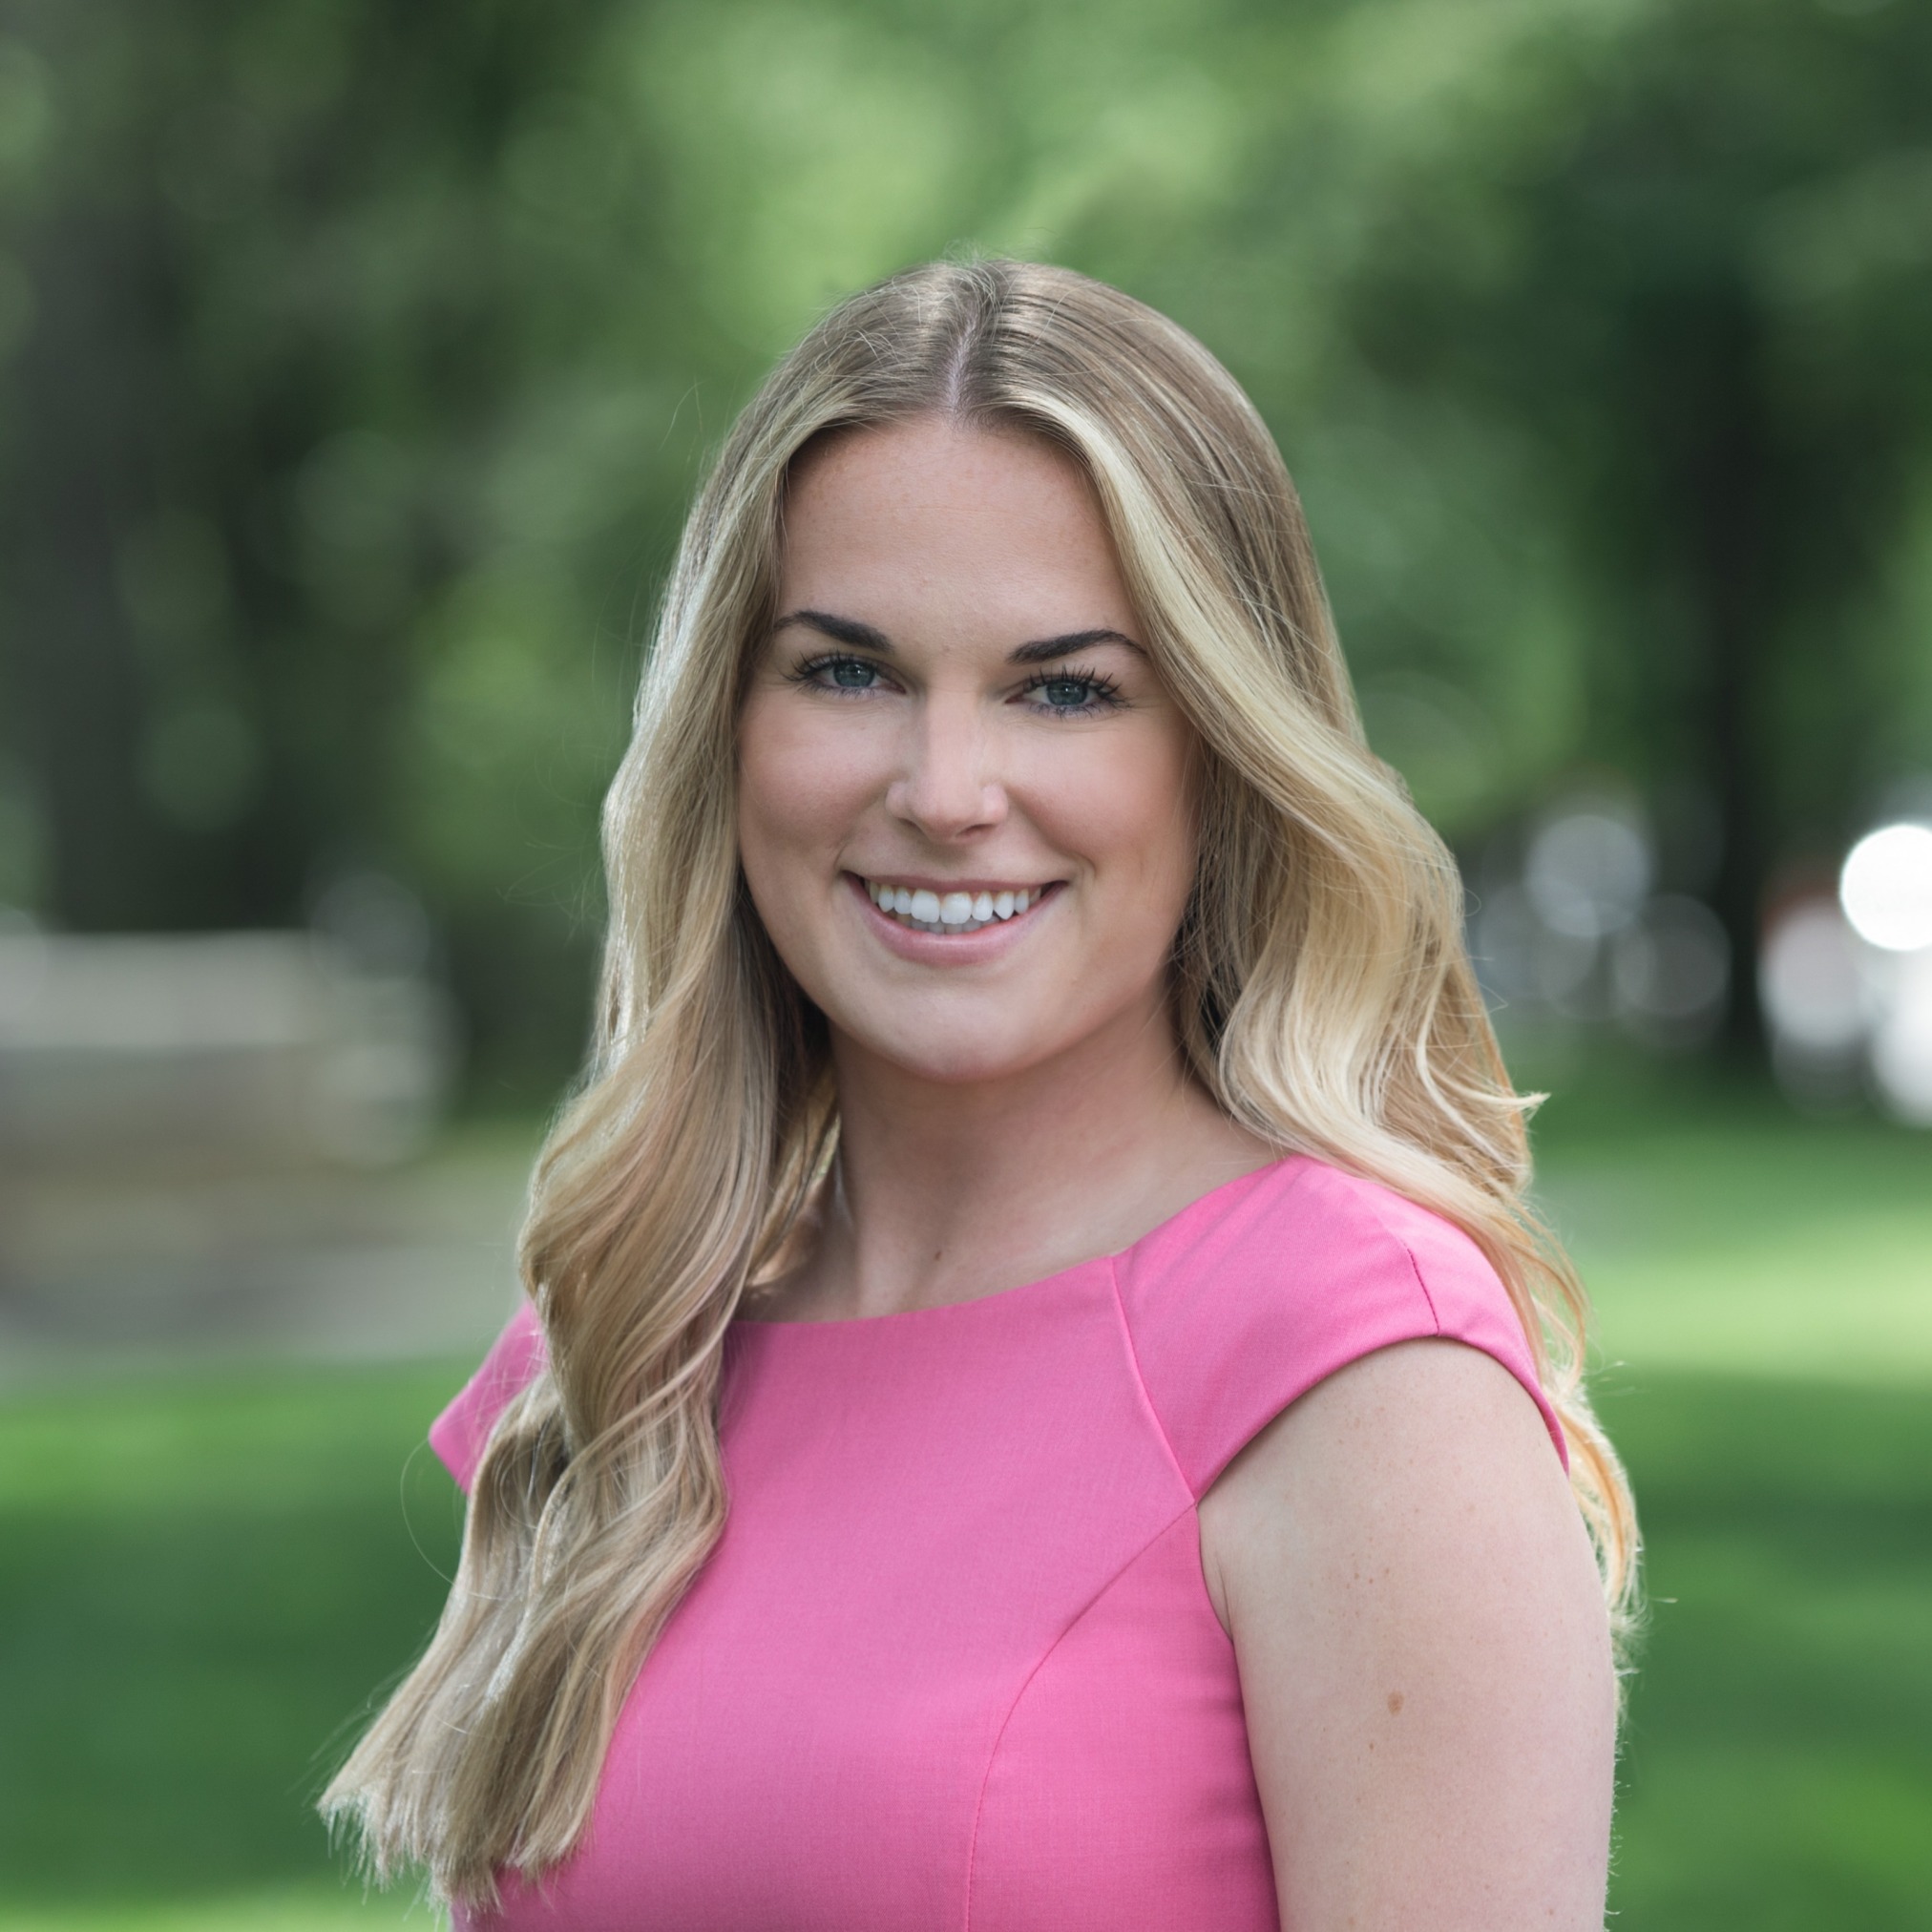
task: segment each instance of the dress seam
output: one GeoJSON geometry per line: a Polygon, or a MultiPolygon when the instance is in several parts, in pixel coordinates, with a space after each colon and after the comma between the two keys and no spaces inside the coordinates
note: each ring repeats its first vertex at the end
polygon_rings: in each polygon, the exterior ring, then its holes
{"type": "Polygon", "coordinates": [[[1381,1236],[1396,1247],[1403,1258],[1429,1314],[1431,1323],[1437,1336],[1441,1338],[1445,1334],[1440,1312],[1430,1290],[1420,1262],[1412,1244],[1386,1220],[1374,1203],[1364,1203],[1367,1213],[1381,1236]]]}
{"type": "Polygon", "coordinates": [[[1126,1313],[1120,1286],[1117,1257],[1108,1257],[1108,1275],[1114,1305],[1137,1391],[1171,1466],[1192,1502],[1198,1504],[1200,1498],[1172,1442],[1144,1377],[1131,1323],[1126,1313]]]}
{"type": "Polygon", "coordinates": [[[1177,1454],[1145,1382],[1119,1283],[1118,1257],[1107,1257],[1108,1282],[1133,1383],[1157,1438],[1186,1499],[1133,1554],[1127,1558],[1077,1611],[1038,1658],[1018,1685],[990,1746],[976,1801],[969,1841],[962,1932],[971,1932],[978,1840],[987,1788],[1008,1727],[1034,1680],[1072,1631],[1134,1564],[1182,1520],[1195,1513],[1199,1501],[1177,1454]]]}
{"type": "Polygon", "coordinates": [[[1404,1256],[1430,1315],[1437,1336],[1441,1337],[1444,1332],[1440,1315],[1414,1250],[1409,1244],[1384,1227],[1384,1232],[1396,1243],[1404,1256]]]}
{"type": "Polygon", "coordinates": [[[977,1847],[987,1787],[1008,1727],[1033,1682],[1067,1638],[1130,1569],[1134,1567],[1183,1519],[1192,1514],[1195,1506],[1191,1497],[1186,1506],[1176,1511],[1112,1572],[1048,1644],[1018,1686],[990,1745],[975,1806],[968,1848],[962,1932],[971,1932],[977,1847]]]}

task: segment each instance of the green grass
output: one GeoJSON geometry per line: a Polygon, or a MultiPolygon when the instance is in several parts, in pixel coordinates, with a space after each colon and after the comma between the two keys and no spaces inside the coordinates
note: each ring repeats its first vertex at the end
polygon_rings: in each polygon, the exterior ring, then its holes
{"type": "Polygon", "coordinates": [[[1645,1521],[1651,1609],[1629,1708],[1613,1904],[1627,1932],[1888,1931],[1932,1926],[1932,1400],[1921,1392],[1630,1372],[1602,1393],[1603,1413],[1628,1458],[1645,1521]]]}
{"type": "Polygon", "coordinates": [[[10,1932],[430,1932],[448,1922],[425,1900],[378,1896],[366,1899],[333,1880],[158,1902],[130,1900],[58,1905],[0,1903],[0,1922],[10,1932]]]}
{"type": "MultiPolygon", "coordinates": [[[[1630,1462],[1647,1528],[1650,1622],[1632,1692],[1613,1901],[1619,1932],[1878,1932],[1932,1927],[1932,1142],[1864,1123],[1807,1124],[1721,1092],[1550,1118],[1544,1131],[1549,1199],[1599,1294],[1606,1341],[1601,1407],[1630,1462]]],[[[365,1901],[328,1848],[311,1801],[374,1689],[408,1661],[432,1623],[457,1540],[452,1490],[420,1445],[422,1429],[461,1372],[440,1369],[263,1372],[13,1395],[0,1412],[0,1924],[15,1932],[315,1932],[431,1922],[408,1896],[365,1901]]]]}
{"type": "Polygon", "coordinates": [[[405,1900],[363,1901],[344,1889],[311,1800],[375,1687],[406,1663],[432,1625],[459,1538],[453,1488],[420,1446],[422,1427],[455,1383],[454,1367],[437,1370],[303,1372],[167,1380],[13,1397],[0,1418],[0,1924],[35,1928],[313,1927],[400,1922],[405,1900]]]}
{"type": "Polygon", "coordinates": [[[1580,1263],[1598,1308],[1599,1407],[1630,1465],[1646,1536],[1649,1625],[1631,1695],[1612,1901],[1622,1932],[1932,1928],[1932,1140],[1862,1116],[1801,1122],[1761,1093],[1716,1084],[1631,1091],[1605,1082],[1585,1100],[1553,1102],[1539,1131],[1543,1198],[1580,1263]]]}
{"type": "Polygon", "coordinates": [[[1599,1308],[1601,1355],[1643,1366],[1932,1389],[1932,1133],[1910,1133],[1861,1116],[1832,1122],[1803,1122],[1757,1092],[1689,1086],[1586,1108],[1554,1102],[1539,1127],[1541,1190],[1552,1219],[1577,1257],[1599,1308]]]}

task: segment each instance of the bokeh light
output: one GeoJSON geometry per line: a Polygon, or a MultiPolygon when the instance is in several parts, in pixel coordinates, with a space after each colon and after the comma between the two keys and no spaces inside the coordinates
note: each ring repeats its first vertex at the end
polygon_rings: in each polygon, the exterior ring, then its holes
{"type": "Polygon", "coordinates": [[[1915,823],[1899,823],[1878,830],[1858,841],[1846,859],[1840,877],[1840,897],[1846,916],[1859,935],[1871,944],[1891,952],[1909,952],[1932,945],[1932,827],[1915,823]]]}
{"type": "Polygon", "coordinates": [[[1652,857],[1644,829],[1628,815],[1605,806],[1565,811],[1547,820],[1533,836],[1525,858],[1524,886],[1541,917],[1552,930],[1588,940],[1600,939],[1630,923],[1643,904],[1652,880],[1652,857]]]}
{"type": "Polygon", "coordinates": [[[1730,977],[1730,946],[1720,921],[1707,906],[1687,894],[1667,894],[1652,898],[1618,936],[1609,963],[1614,1010],[1633,1033],[1654,1044],[1678,1048],[1702,1044],[1721,1022],[1730,977]]]}
{"type": "Polygon", "coordinates": [[[1892,1114],[1908,1124],[1932,1127],[1932,949],[1919,951],[1896,961],[1890,999],[1869,1045],[1872,1072],[1879,1096],[1892,1114]]]}
{"type": "Polygon", "coordinates": [[[1762,945],[1759,963],[1759,999],[1774,1036],[1807,1053],[1835,1056],[1857,1052],[1870,1024],[1870,999],[1860,966],[1858,937],[1833,900],[1811,895],[1796,902],[1774,920],[1762,945]]]}

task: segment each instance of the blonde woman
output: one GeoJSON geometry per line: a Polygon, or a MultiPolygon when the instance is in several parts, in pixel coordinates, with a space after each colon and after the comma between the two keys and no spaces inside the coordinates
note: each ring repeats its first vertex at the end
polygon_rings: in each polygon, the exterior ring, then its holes
{"type": "Polygon", "coordinates": [[[1628,1493],[1577,1383],[1581,1298],[1522,1208],[1523,1129],[1463,952],[1453,863],[1362,738],[1292,486],[1252,406],[1202,346],[1144,305],[1067,271],[998,261],[913,270],[836,308],[780,368],[739,420],[690,518],[605,824],[612,919],[596,1058],[539,1161],[522,1258],[531,1304],[432,1434],[471,1498],[462,1564],[438,1632],[325,1798],[360,1828],[379,1870],[420,1860],[466,1927],[589,1932],[1575,1932],[1602,1926],[1616,1709],[1611,1636],[1633,1560],[1628,1493]]]}

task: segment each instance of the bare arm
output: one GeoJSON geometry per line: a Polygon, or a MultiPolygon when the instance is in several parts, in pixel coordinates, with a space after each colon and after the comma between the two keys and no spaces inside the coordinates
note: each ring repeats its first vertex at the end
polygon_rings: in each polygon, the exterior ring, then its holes
{"type": "Polygon", "coordinates": [[[1614,1682],[1605,1610],[1586,1534],[1538,1410],[1511,1376],[1489,1356],[1450,1341],[1421,1340],[1376,1352],[1327,1379],[1272,1422],[1224,1473],[1200,1507],[1208,1590],[1235,1643],[1253,1764],[1270,1838],[1283,1927],[1301,1932],[1603,1932],[1614,1753],[1614,1682]]]}

